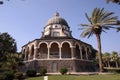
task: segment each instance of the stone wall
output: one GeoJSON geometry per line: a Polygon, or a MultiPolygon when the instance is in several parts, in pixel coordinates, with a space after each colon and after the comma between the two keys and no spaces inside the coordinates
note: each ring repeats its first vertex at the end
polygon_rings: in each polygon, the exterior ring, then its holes
{"type": "Polygon", "coordinates": [[[60,68],[65,67],[68,69],[68,72],[92,72],[96,71],[96,68],[94,64],[93,63],[93,62],[83,60],[79,60],[77,59],[75,60],[34,60],[29,62],[25,62],[25,66],[23,68],[24,70],[23,71],[29,70],[33,69],[31,70],[37,70],[35,71],[39,72],[40,68],[46,68],[47,70],[47,72],[54,73],[55,73],[59,72],[60,68]]]}

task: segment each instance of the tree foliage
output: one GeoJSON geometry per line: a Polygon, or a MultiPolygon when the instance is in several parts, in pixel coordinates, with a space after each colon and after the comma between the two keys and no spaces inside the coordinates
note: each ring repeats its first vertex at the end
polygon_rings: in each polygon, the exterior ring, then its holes
{"type": "MultiPolygon", "coordinates": [[[[0,0],[0,6],[1,5],[3,5],[5,0],[1,0],[3,1],[0,0]]],[[[9,1],[11,0],[7,0],[5,1],[9,1]]],[[[20,0],[23,1],[25,0],[20,0]]]]}
{"type": "Polygon", "coordinates": [[[82,24],[80,25],[84,27],[80,29],[83,29],[83,31],[81,35],[82,37],[86,37],[87,35],[88,38],[92,36],[94,34],[96,36],[98,45],[98,50],[99,64],[100,72],[103,72],[103,64],[102,57],[101,42],[101,33],[103,32],[107,32],[105,31],[110,29],[111,28],[115,28],[111,26],[114,25],[116,25],[118,17],[117,16],[113,16],[114,12],[109,12],[104,10],[104,8],[95,8],[92,13],[91,17],[90,18],[86,12],[85,15],[87,19],[89,22],[89,24],[82,24]]]}
{"type": "Polygon", "coordinates": [[[5,61],[6,57],[7,54],[12,53],[16,53],[17,51],[17,46],[15,40],[16,39],[14,39],[7,33],[0,33],[0,61],[5,61]]]}
{"type": "Polygon", "coordinates": [[[110,2],[115,3],[120,5],[120,0],[106,0],[108,4],[110,2]]]}

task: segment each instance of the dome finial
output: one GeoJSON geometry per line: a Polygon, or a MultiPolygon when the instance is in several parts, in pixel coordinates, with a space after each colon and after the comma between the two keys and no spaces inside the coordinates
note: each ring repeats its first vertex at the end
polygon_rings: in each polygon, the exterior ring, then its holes
{"type": "Polygon", "coordinates": [[[59,16],[59,14],[56,10],[55,16],[59,16]]]}

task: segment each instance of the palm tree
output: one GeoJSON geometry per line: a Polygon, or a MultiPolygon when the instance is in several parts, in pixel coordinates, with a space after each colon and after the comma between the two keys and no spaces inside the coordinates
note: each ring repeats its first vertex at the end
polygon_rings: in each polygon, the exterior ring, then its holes
{"type": "Polygon", "coordinates": [[[110,59],[111,61],[110,53],[106,52],[103,54],[103,61],[105,62],[106,66],[106,67],[110,67],[110,59]]]}
{"type": "Polygon", "coordinates": [[[84,29],[84,30],[81,35],[83,37],[89,36],[88,37],[88,38],[94,34],[96,35],[98,46],[98,50],[99,64],[100,72],[103,72],[103,63],[101,62],[103,62],[102,58],[101,45],[101,37],[100,37],[102,32],[105,32],[105,30],[109,30],[110,28],[114,28],[110,26],[116,24],[117,18],[118,20],[117,16],[111,16],[115,13],[113,12],[108,12],[104,10],[104,8],[99,9],[101,8],[95,8],[92,13],[91,17],[90,18],[86,12],[85,15],[87,19],[90,23],[91,24],[80,24],[85,27],[81,28],[84,29]]]}
{"type": "Polygon", "coordinates": [[[115,63],[116,64],[116,68],[120,67],[119,66],[118,64],[119,60],[119,57],[117,52],[113,51],[112,54],[112,59],[115,63]]]}

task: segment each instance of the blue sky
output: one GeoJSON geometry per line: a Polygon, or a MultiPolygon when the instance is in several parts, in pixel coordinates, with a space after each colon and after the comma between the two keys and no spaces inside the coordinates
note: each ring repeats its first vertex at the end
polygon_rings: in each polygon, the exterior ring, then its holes
{"type": "MultiPolygon", "coordinates": [[[[60,16],[65,19],[68,23],[72,32],[73,37],[81,40],[92,45],[95,49],[97,49],[97,45],[96,38],[95,36],[90,37],[89,39],[85,38],[81,38],[80,35],[82,31],[77,29],[80,28],[79,24],[84,23],[88,23],[88,22],[85,16],[85,13],[89,13],[87,14],[90,15],[94,8],[98,7],[99,8],[105,8],[106,11],[110,11],[115,12],[115,16],[118,16],[119,20],[120,18],[120,6],[116,4],[112,3],[106,4],[106,0],[23,0],[25,1],[19,0],[9,0],[11,1],[4,0],[4,4],[2,5],[0,5],[0,32],[7,32],[16,40],[18,49],[18,52],[21,51],[21,47],[30,41],[37,39],[41,37],[41,33],[43,30],[45,25],[46,25],[47,20],[52,17],[56,11],[59,12],[60,16]]],[[[106,32],[108,33],[102,33],[101,37],[102,43],[102,52],[109,52],[116,51],[120,53],[120,32],[118,33],[114,30],[110,30],[106,32]]]]}

